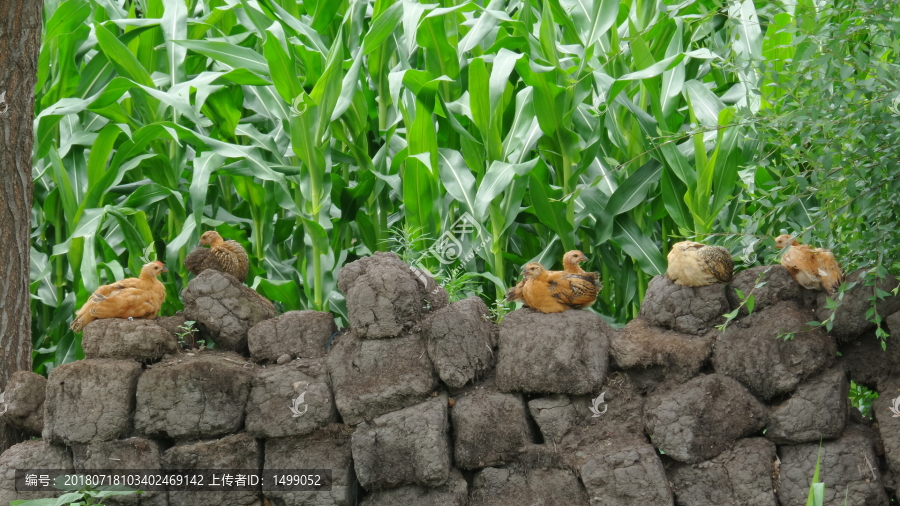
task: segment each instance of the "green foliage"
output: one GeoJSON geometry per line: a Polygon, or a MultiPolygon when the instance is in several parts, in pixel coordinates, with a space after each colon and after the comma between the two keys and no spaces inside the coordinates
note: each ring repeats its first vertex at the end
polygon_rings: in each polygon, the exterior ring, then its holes
{"type": "Polygon", "coordinates": [[[30,500],[14,500],[10,502],[10,506],[103,506],[103,499],[114,496],[120,496],[136,494],[141,494],[142,492],[134,490],[123,491],[121,490],[96,490],[90,487],[88,487],[74,492],[69,492],[62,495],[58,498],[54,498],[30,500]]]}
{"type": "Polygon", "coordinates": [[[182,259],[206,228],[242,243],[251,255],[250,284],[286,310],[309,308],[347,314],[335,281],[341,265],[378,250],[392,250],[430,272],[455,272],[463,293],[480,293],[494,306],[526,262],[536,260],[557,269],[564,249],[580,248],[592,261],[584,269],[600,272],[605,286],[594,309],[618,324],[635,317],[651,276],[663,273],[669,243],[691,237],[726,246],[749,266],[775,258],[760,239],[790,229],[816,245],[834,246],[847,267],[871,266],[876,277],[888,272],[898,248],[896,130],[900,122],[889,109],[896,92],[896,5],[881,0],[862,6],[848,0],[818,10],[777,1],[665,0],[656,4],[629,0],[462,1],[431,4],[386,0],[313,3],[290,0],[131,0],[104,2],[47,0],[36,99],[35,200],[32,257],[35,371],[42,372],[82,356],[79,337],[68,331],[67,320],[97,286],[137,274],[145,257],[167,262],[165,315],[182,308],[178,296],[189,278],[182,259]]]}
{"type": "Polygon", "coordinates": [[[875,391],[871,390],[860,384],[851,381],[850,386],[849,397],[853,406],[857,408],[864,417],[871,418],[871,411],[874,400],[878,398],[879,394],[875,391]]]}

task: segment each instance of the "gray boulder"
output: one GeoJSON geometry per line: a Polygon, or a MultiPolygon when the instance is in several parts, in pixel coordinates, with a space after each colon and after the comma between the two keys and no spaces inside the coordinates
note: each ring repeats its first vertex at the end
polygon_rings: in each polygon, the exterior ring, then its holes
{"type": "Polygon", "coordinates": [[[835,367],[801,384],[791,398],[770,410],[766,437],[779,444],[793,444],[811,442],[817,442],[821,439],[832,439],[840,436],[847,422],[849,386],[845,371],[835,367]]]}
{"type": "MultiPolygon", "coordinates": [[[[868,319],[865,315],[872,305],[870,299],[873,295],[874,287],[866,285],[866,280],[862,279],[866,271],[861,269],[845,276],[845,283],[857,283],[854,287],[844,293],[844,299],[837,309],[831,334],[839,341],[845,341],[856,337],[865,332],[875,328],[875,324],[868,319]]],[[[900,311],[900,296],[891,295],[876,303],[877,313],[884,318],[900,311]]],[[[820,321],[824,321],[831,316],[832,310],[826,307],[828,294],[824,292],[818,292],[816,316],[820,321]]],[[[889,293],[900,283],[895,277],[889,275],[875,284],[879,289],[889,293]]]]}
{"type": "Polygon", "coordinates": [[[729,312],[729,304],[722,284],[714,284],[702,287],[691,287],[676,285],[664,275],[658,275],[653,278],[648,286],[639,315],[651,325],[663,327],[685,333],[698,335],[705,333],[724,320],[723,315],[729,312]]]}
{"type": "Polygon", "coordinates": [[[255,361],[275,362],[281,356],[285,354],[297,358],[317,358],[326,356],[326,346],[330,337],[338,330],[331,313],[308,310],[303,311],[289,311],[275,318],[264,320],[250,329],[248,335],[248,344],[251,355],[255,361]]]}
{"type": "Polygon", "coordinates": [[[446,483],[451,466],[447,413],[447,398],[443,394],[423,403],[380,416],[371,421],[360,424],[352,436],[353,459],[360,484],[368,490],[388,489],[403,485],[419,485],[438,488],[446,483]]]}
{"type": "MultiPolygon", "coordinates": [[[[145,470],[157,470],[161,468],[160,457],[160,449],[157,442],[141,438],[129,438],[129,439],[77,445],[72,448],[73,461],[76,472],[89,474],[91,470],[117,470],[122,471],[145,470]]],[[[115,496],[106,498],[103,503],[112,506],[122,505],[159,506],[168,506],[167,491],[146,491],[139,495],[115,496]]]]}
{"type": "Polygon", "coordinates": [[[468,494],[468,485],[465,479],[458,470],[451,468],[447,481],[444,485],[434,488],[415,485],[409,485],[387,490],[374,492],[360,502],[360,506],[395,506],[399,505],[414,506],[466,506],[468,494]]]}
{"type": "Polygon", "coordinates": [[[833,340],[819,328],[804,330],[807,322],[813,319],[811,315],[801,310],[793,302],[780,302],[772,306],[732,323],[725,332],[718,336],[711,361],[716,371],[737,379],[756,395],[768,399],[794,391],[800,382],[835,363],[836,348],[833,340]],[[794,338],[786,340],[777,336],[795,332],[794,338]]]}
{"type": "Polygon", "coordinates": [[[28,475],[31,470],[46,469],[58,469],[72,472],[74,469],[71,457],[65,446],[51,445],[47,440],[39,439],[16,444],[0,455],[0,504],[7,505],[14,500],[32,500],[46,498],[54,498],[59,496],[59,491],[53,487],[49,492],[37,491],[30,492],[24,491],[17,492],[16,483],[16,470],[24,471],[28,475]]]}
{"type": "Polygon", "coordinates": [[[417,404],[427,399],[436,386],[436,379],[422,339],[417,333],[389,339],[359,339],[353,330],[336,338],[327,359],[328,369],[332,379],[336,406],[346,424],[355,425],[366,419],[371,419],[383,414],[417,404]]]}
{"type": "Polygon", "coordinates": [[[677,332],[660,327],[654,327],[640,317],[630,321],[623,329],[613,334],[611,341],[611,355],[617,367],[625,369],[643,369],[651,367],[658,369],[662,376],[670,379],[676,376],[683,382],[697,375],[712,353],[715,330],[699,336],[677,332]]]}
{"type": "Polygon", "coordinates": [[[189,320],[196,321],[203,334],[216,342],[218,349],[244,353],[248,350],[247,339],[248,330],[265,319],[273,318],[277,313],[273,304],[250,288],[246,286],[229,274],[209,269],[203,272],[188,283],[181,295],[184,302],[184,316],[189,320]]]}
{"type": "Polygon", "coordinates": [[[645,426],[654,446],[664,451],[666,455],[681,462],[693,464],[713,458],[734,444],[736,440],[762,429],[765,425],[765,409],[739,382],[720,374],[713,374],[698,377],[673,389],[651,395],[646,399],[644,415],[645,426]]]}
{"type": "Polygon", "coordinates": [[[44,417],[43,437],[55,443],[70,445],[100,441],[109,441],[129,435],[132,430],[136,388],[142,367],[137,362],[128,360],[87,359],[61,365],[51,371],[47,384],[44,417]]]}
{"type": "Polygon", "coordinates": [[[178,342],[168,331],[153,320],[137,319],[130,321],[123,319],[107,319],[95,320],[84,329],[82,344],[86,358],[97,358],[130,359],[141,361],[148,361],[157,360],[168,354],[178,353],[178,342]]]}
{"type": "Polygon", "coordinates": [[[281,491],[265,490],[264,495],[273,505],[294,506],[355,506],[357,485],[353,466],[351,448],[351,432],[346,426],[334,424],[306,436],[277,438],[266,439],[264,470],[327,469],[332,470],[332,486],[330,491],[281,491]]]}
{"type": "Polygon", "coordinates": [[[501,391],[513,392],[580,395],[594,392],[603,384],[608,370],[609,344],[613,331],[598,315],[585,311],[568,311],[560,313],[546,314],[524,308],[509,313],[500,325],[500,339],[497,366],[497,385],[501,391]]]}
{"type": "MultiPolygon", "coordinates": [[[[814,291],[803,289],[792,277],[785,267],[778,265],[756,266],[737,273],[729,284],[726,294],[732,309],[738,308],[742,301],[735,290],[739,290],[745,298],[753,294],[754,304],[754,313],[783,301],[793,301],[801,307],[807,307],[805,302],[810,301],[814,305],[816,295],[814,291]],[[756,284],[764,284],[757,289],[756,284]]],[[[745,304],[741,309],[739,316],[745,316],[749,314],[749,307],[745,304]]]]}
{"type": "Polygon", "coordinates": [[[256,437],[263,438],[305,435],[337,421],[337,412],[329,384],[323,359],[300,359],[281,365],[258,369],[252,380],[252,386],[246,408],[246,430],[256,437]]]}
{"type": "Polygon", "coordinates": [[[900,397],[900,378],[881,384],[878,389],[879,397],[872,402],[872,415],[878,423],[879,430],[883,444],[885,457],[891,471],[896,474],[900,474],[900,417],[893,416],[894,400],[900,397]]]}
{"type": "Polygon", "coordinates": [[[422,322],[421,327],[429,355],[441,380],[451,388],[460,388],[472,380],[483,376],[494,365],[494,352],[493,331],[488,309],[484,302],[478,297],[472,297],[449,305],[431,314],[422,322]]]}
{"type": "Polygon", "coordinates": [[[552,505],[580,506],[589,504],[584,487],[572,471],[565,469],[534,469],[512,466],[505,468],[488,467],[476,473],[473,482],[472,498],[469,504],[491,506],[552,505]]]}
{"type": "MultiPolygon", "coordinates": [[[[192,356],[187,355],[165,360],[148,368],[138,382],[136,396],[135,427],[138,433],[150,437],[164,436],[179,439],[211,438],[233,433],[241,428],[244,418],[244,408],[250,392],[250,383],[254,371],[247,360],[234,353],[205,351],[192,356]]],[[[216,271],[206,270],[203,274],[216,271]]]]}
{"type": "Polygon", "coordinates": [[[455,462],[457,466],[463,469],[473,469],[497,466],[514,460],[518,455],[521,448],[532,441],[525,405],[520,395],[497,392],[492,388],[475,387],[468,392],[457,397],[451,415],[454,431],[455,462]]]}
{"type": "Polygon", "coordinates": [[[591,506],[619,506],[630,505],[653,506],[673,506],[672,496],[662,463],[654,448],[644,442],[633,441],[621,442],[612,439],[608,444],[594,449],[585,459],[579,470],[583,482],[586,487],[591,506]]]}
{"type": "Polygon", "coordinates": [[[732,449],[727,450],[711,460],[694,465],[677,463],[668,468],[667,472],[675,495],[675,504],[681,506],[778,506],[778,501],[774,492],[773,475],[775,475],[776,448],[773,443],[762,438],[750,438],[738,441],[732,449]]]}
{"type": "Polygon", "coordinates": [[[447,291],[437,285],[431,277],[419,269],[411,268],[394,253],[377,252],[372,255],[346,265],[341,269],[338,279],[338,287],[345,296],[350,324],[362,338],[373,339],[396,336],[411,328],[418,319],[427,312],[440,309],[448,303],[447,291]]]}
{"type": "Polygon", "coordinates": [[[41,434],[43,427],[44,404],[46,393],[47,379],[40,375],[29,371],[16,371],[10,376],[0,402],[0,412],[2,412],[2,420],[21,430],[36,434],[41,434]]]}
{"type": "MultiPolygon", "coordinates": [[[[214,440],[176,446],[169,449],[163,454],[161,461],[163,469],[179,471],[183,473],[200,470],[210,470],[215,469],[261,471],[262,452],[260,443],[247,433],[240,433],[214,440]]],[[[168,491],[170,506],[245,506],[251,504],[256,498],[259,492],[246,490],[208,491],[201,492],[189,490],[172,489],[168,491]]]]}

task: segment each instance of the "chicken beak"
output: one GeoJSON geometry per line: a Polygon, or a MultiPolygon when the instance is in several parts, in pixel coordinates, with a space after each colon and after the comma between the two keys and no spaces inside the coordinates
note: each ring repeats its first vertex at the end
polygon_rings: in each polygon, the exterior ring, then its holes
{"type": "Polygon", "coordinates": [[[169,272],[167,268],[164,266],[162,266],[162,268],[161,272],[169,272]]]}

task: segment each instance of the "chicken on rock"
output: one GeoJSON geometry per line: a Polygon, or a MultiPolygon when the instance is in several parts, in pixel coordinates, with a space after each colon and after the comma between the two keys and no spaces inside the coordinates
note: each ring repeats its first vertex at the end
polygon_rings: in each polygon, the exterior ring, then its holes
{"type": "Polygon", "coordinates": [[[96,319],[119,318],[155,318],[159,312],[165,297],[165,286],[156,278],[160,273],[168,271],[162,262],[154,261],[144,265],[138,278],[128,278],[108,285],[100,286],[76,314],[76,318],[69,327],[76,332],[81,332],[87,324],[96,319]]]}
{"type": "Polygon", "coordinates": [[[843,280],[843,271],[831,251],[799,244],[797,240],[790,235],[786,234],[776,237],[776,248],[781,249],[788,248],[782,256],[781,263],[798,283],[805,288],[820,291],[824,290],[831,294],[835,293],[843,280]]]}
{"type": "MultiPolygon", "coordinates": [[[[599,280],[599,273],[593,273],[584,271],[579,264],[589,259],[580,250],[573,250],[566,253],[563,257],[564,272],[571,274],[576,274],[585,279],[593,283],[596,287],[598,293],[602,288],[602,284],[599,280]]],[[[507,291],[505,300],[510,301],[518,300],[525,301],[523,291],[528,276],[507,291]]],[[[578,309],[582,309],[590,306],[596,298],[596,294],[590,301],[586,301],[582,304],[579,304],[578,309]]]]}
{"type": "Polygon", "coordinates": [[[249,258],[246,251],[239,242],[232,240],[224,240],[218,232],[212,230],[204,233],[201,237],[198,246],[210,245],[209,249],[199,247],[194,249],[185,259],[185,266],[191,273],[198,275],[206,269],[211,269],[230,274],[243,283],[247,278],[249,267],[249,258]]]}
{"type": "Polygon", "coordinates": [[[576,274],[563,271],[547,271],[540,263],[532,262],[526,265],[523,271],[524,283],[522,290],[522,295],[525,302],[531,308],[544,313],[556,313],[574,309],[579,309],[590,306],[595,301],[599,290],[595,273],[576,274]]]}
{"type": "Polygon", "coordinates": [[[676,284],[691,287],[700,287],[719,282],[725,283],[731,281],[733,274],[733,260],[729,251],[725,248],[717,246],[708,246],[698,242],[684,241],[673,245],[667,257],[668,265],[666,276],[676,284]]]}

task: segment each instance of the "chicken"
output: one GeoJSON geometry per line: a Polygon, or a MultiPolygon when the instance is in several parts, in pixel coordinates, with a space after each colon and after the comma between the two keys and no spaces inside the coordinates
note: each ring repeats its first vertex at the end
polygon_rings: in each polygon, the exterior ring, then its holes
{"type": "Polygon", "coordinates": [[[236,241],[223,239],[217,231],[207,231],[201,237],[198,246],[210,245],[209,251],[199,247],[194,249],[185,259],[185,267],[194,274],[198,275],[206,269],[211,269],[230,274],[243,283],[246,280],[249,268],[249,258],[245,249],[236,241]]]}
{"type": "Polygon", "coordinates": [[[782,256],[781,263],[798,283],[805,288],[819,291],[824,290],[831,294],[836,292],[843,280],[843,271],[833,254],[828,249],[812,248],[807,245],[802,245],[790,235],[786,234],[776,237],[776,245],[778,249],[788,248],[782,256]]]}
{"type": "MultiPolygon", "coordinates": [[[[594,283],[598,293],[602,288],[602,284],[599,280],[599,273],[590,273],[583,270],[578,264],[589,259],[579,250],[573,250],[566,253],[563,257],[564,272],[571,274],[578,274],[594,283]]],[[[527,278],[525,278],[507,291],[505,301],[511,301],[519,300],[524,301],[523,290],[527,278]]],[[[578,308],[582,309],[591,305],[596,298],[595,296],[590,302],[579,306],[578,308]]]]}
{"type": "Polygon", "coordinates": [[[685,286],[696,287],[706,286],[718,282],[729,282],[733,276],[733,261],[730,253],[727,249],[717,246],[707,246],[697,242],[685,241],[674,244],[668,255],[668,267],[665,275],[676,284],[685,286]]]}
{"type": "Polygon", "coordinates": [[[540,263],[532,262],[526,265],[523,271],[524,283],[522,294],[526,304],[530,307],[544,313],[554,313],[561,312],[571,309],[580,309],[591,305],[596,299],[599,290],[595,273],[576,274],[563,271],[547,271],[540,263]]]}
{"type": "Polygon", "coordinates": [[[155,261],[144,265],[138,278],[128,278],[109,285],[100,286],[76,314],[76,318],[69,327],[76,332],[81,332],[87,324],[96,319],[119,318],[155,318],[159,312],[165,296],[165,287],[156,277],[162,272],[168,272],[162,262],[155,261]]]}

